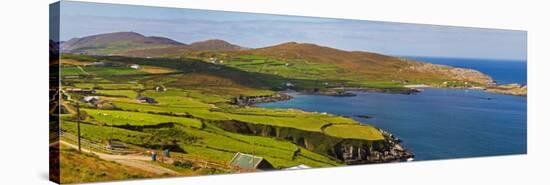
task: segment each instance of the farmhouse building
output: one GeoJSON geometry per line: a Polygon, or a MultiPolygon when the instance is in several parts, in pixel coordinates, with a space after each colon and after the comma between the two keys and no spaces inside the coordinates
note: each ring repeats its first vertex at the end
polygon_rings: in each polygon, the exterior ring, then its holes
{"type": "Polygon", "coordinates": [[[239,171],[260,171],[274,169],[271,163],[270,163],[265,159],[261,157],[256,156],[249,154],[239,153],[238,151],[230,162],[230,166],[234,169],[235,169],[239,171]]]}
{"type": "Polygon", "coordinates": [[[152,99],[154,98],[146,97],[138,97],[138,99],[137,99],[139,103],[146,103],[153,104],[157,103],[156,100],[152,99]]]}
{"type": "Polygon", "coordinates": [[[286,82],[285,85],[287,87],[294,87],[294,84],[290,82],[286,82]]]}
{"type": "Polygon", "coordinates": [[[155,91],[162,92],[168,91],[167,90],[167,88],[161,85],[155,87],[155,91]]]}
{"type": "Polygon", "coordinates": [[[99,101],[99,97],[95,96],[87,96],[83,98],[82,101],[82,102],[87,103],[89,103],[94,105],[99,101]]]}
{"type": "Polygon", "coordinates": [[[207,60],[211,63],[216,63],[217,62],[217,58],[214,58],[212,57],[207,60]]]}

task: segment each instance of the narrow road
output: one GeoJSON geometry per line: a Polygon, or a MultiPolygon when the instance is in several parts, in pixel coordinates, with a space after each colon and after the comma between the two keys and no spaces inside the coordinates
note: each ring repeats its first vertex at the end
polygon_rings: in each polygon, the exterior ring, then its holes
{"type": "Polygon", "coordinates": [[[79,68],[84,74],[89,75],[91,75],[89,73],[84,70],[81,66],[77,66],[77,68],[79,68]]]}
{"type": "MultiPolygon", "coordinates": [[[[114,155],[96,152],[88,150],[89,149],[82,148],[82,152],[92,153],[96,155],[100,158],[104,160],[117,162],[119,164],[140,169],[146,171],[160,175],[164,174],[175,175],[180,175],[178,172],[159,166],[146,162],[151,160],[151,158],[147,156],[139,155],[114,155]]],[[[60,141],[60,143],[69,147],[73,148],[78,149],[78,146],[72,144],[65,141],[60,141]]]]}

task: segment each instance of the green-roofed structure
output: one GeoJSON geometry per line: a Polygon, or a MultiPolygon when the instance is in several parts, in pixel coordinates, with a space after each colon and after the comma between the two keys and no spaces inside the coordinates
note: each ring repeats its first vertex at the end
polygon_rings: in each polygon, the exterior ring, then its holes
{"type": "Polygon", "coordinates": [[[262,171],[266,170],[275,169],[274,168],[271,163],[270,163],[265,159],[261,157],[252,155],[250,154],[239,153],[238,151],[230,162],[230,166],[235,169],[241,171],[262,171]]]}

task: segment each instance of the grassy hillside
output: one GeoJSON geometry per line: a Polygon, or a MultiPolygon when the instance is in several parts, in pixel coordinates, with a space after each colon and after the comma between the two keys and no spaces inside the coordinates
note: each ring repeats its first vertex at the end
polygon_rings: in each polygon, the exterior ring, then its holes
{"type": "Polygon", "coordinates": [[[257,74],[256,77],[262,81],[281,86],[287,82],[291,82],[299,87],[307,89],[320,88],[319,89],[346,86],[372,88],[402,88],[406,85],[413,84],[423,84],[442,87],[456,87],[489,86],[493,85],[493,80],[488,76],[478,71],[420,62],[411,60],[374,53],[354,51],[346,51],[310,44],[301,44],[292,42],[264,48],[232,51],[212,51],[204,50],[200,51],[165,49],[140,50],[136,52],[145,55],[177,59],[190,58],[221,66],[233,68],[257,74]]]}
{"type": "MultiPolygon", "coordinates": [[[[195,59],[147,59],[141,58],[69,55],[65,54],[61,60],[63,70],[72,69],[83,69],[86,73],[67,72],[61,74],[62,82],[62,89],[78,88],[96,90],[92,95],[65,91],[72,99],[62,99],[68,109],[75,110],[76,102],[86,96],[97,96],[100,100],[95,104],[80,102],[83,122],[81,129],[84,138],[104,144],[109,139],[115,139],[144,150],[170,147],[174,149],[175,155],[190,158],[198,158],[218,164],[227,164],[238,151],[264,157],[278,169],[303,164],[316,167],[345,165],[343,161],[333,157],[336,144],[347,139],[362,140],[366,143],[384,142],[385,138],[379,130],[368,125],[363,125],[349,118],[328,114],[314,113],[290,109],[271,109],[255,107],[240,107],[229,103],[231,99],[240,96],[249,96],[272,95],[281,85],[271,80],[283,82],[289,80],[285,77],[243,70],[227,66],[213,64],[195,59]],[[138,64],[142,66],[169,71],[171,73],[153,73],[129,68],[128,64],[138,64]],[[155,99],[157,104],[140,103],[135,99],[141,95],[155,99]],[[240,123],[254,130],[245,131],[233,130],[240,123]],[[86,65],[99,61],[108,65],[91,67],[86,65]],[[341,131],[344,125],[352,127],[352,131],[341,131]],[[158,86],[166,87],[165,91],[154,90],[158,86]],[[122,68],[118,72],[113,68],[122,68]]],[[[74,113],[62,116],[61,128],[70,133],[76,133],[74,113]]],[[[313,79],[297,79],[305,84],[315,84],[313,79]]]]}
{"type": "Polygon", "coordinates": [[[81,153],[74,149],[62,148],[60,155],[60,180],[62,184],[71,183],[94,182],[103,181],[124,180],[156,177],[160,176],[146,171],[121,165],[117,163],[103,160],[92,154],[85,153],[81,153]]]}
{"type": "MultiPolygon", "coordinates": [[[[282,84],[289,82],[296,84],[298,89],[321,89],[345,86],[371,88],[402,88],[406,85],[413,84],[423,84],[441,87],[455,87],[490,86],[494,85],[493,80],[488,76],[474,70],[424,63],[375,53],[359,51],[346,51],[312,44],[291,42],[263,48],[253,49],[246,49],[218,39],[197,42],[187,45],[163,37],[148,37],[132,32],[120,32],[96,35],[82,38],[73,39],[64,43],[61,50],[67,53],[79,53],[108,56],[113,55],[139,57],[151,59],[151,57],[180,59],[187,61],[191,59],[212,63],[217,65],[207,67],[218,68],[220,72],[229,72],[224,67],[234,68],[239,70],[253,73],[255,78],[271,87],[285,88],[282,84]]],[[[82,74],[81,69],[69,68],[64,71],[68,74],[82,74]]],[[[119,69],[119,73],[132,72],[127,70],[119,69]]],[[[182,69],[182,65],[176,68],[182,69]]]]}
{"type": "Polygon", "coordinates": [[[328,86],[332,85],[342,85],[338,82],[346,82],[345,85],[378,88],[401,87],[408,84],[424,84],[436,86],[442,86],[445,81],[454,81],[467,82],[473,85],[485,86],[493,82],[491,78],[477,71],[419,62],[373,53],[356,51],[352,52],[311,44],[285,43],[275,46],[241,51],[218,53],[207,52],[197,53],[196,56],[205,56],[218,58],[224,61],[222,65],[228,66],[248,71],[281,76],[288,78],[315,80],[328,86]]]}

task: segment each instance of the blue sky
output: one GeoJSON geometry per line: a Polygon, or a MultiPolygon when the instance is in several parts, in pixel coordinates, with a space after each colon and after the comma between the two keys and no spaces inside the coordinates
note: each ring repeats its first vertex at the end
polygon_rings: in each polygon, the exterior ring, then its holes
{"type": "Polygon", "coordinates": [[[63,1],[61,7],[61,40],[67,40],[76,37],[82,37],[96,34],[123,31],[133,31],[149,36],[164,36],[185,43],[211,39],[222,39],[241,46],[253,48],[264,47],[291,41],[313,43],[320,45],[351,51],[371,51],[390,55],[411,56],[425,56],[522,60],[527,60],[527,32],[523,31],[456,27],[367,21],[258,14],[200,10],[123,5],[63,1]]]}

